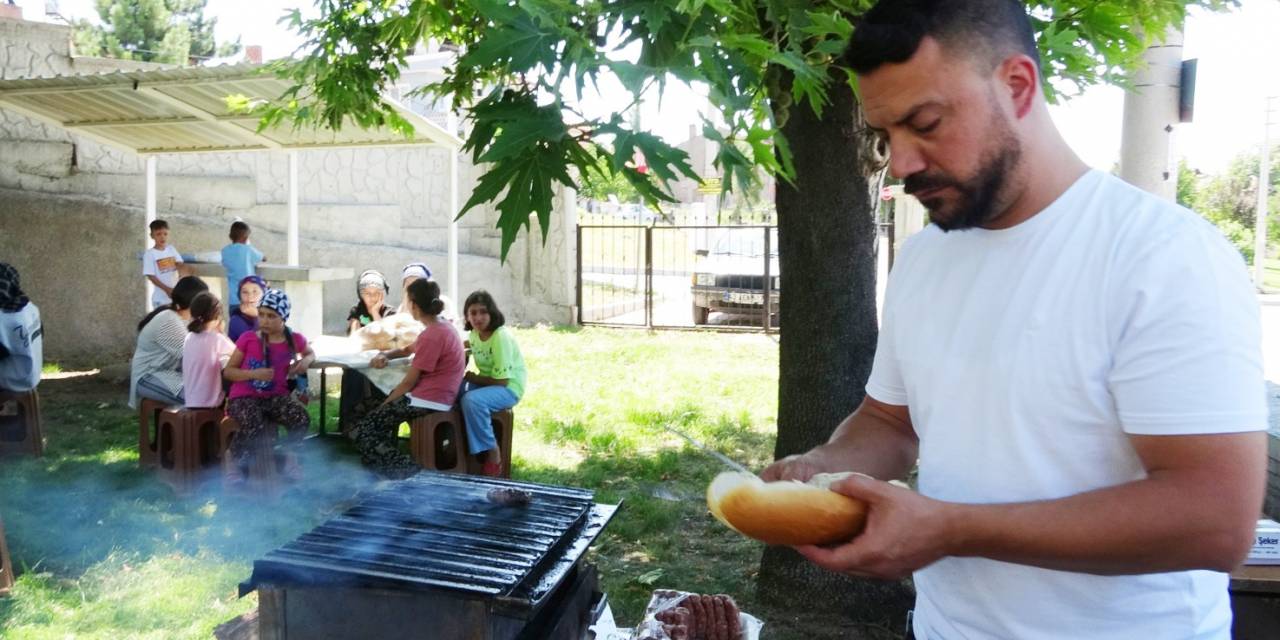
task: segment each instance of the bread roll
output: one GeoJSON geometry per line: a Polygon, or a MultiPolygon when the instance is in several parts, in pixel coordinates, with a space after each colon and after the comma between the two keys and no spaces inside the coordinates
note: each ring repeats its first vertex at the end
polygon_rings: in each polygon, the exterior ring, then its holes
{"type": "Polygon", "coordinates": [[[715,478],[707,490],[708,507],[714,516],[735,531],[769,544],[782,545],[826,544],[847,541],[860,533],[865,523],[866,507],[864,502],[831,491],[826,487],[854,473],[818,474],[807,483],[792,481],[765,482],[756,476],[739,472],[724,472],[715,478]]]}

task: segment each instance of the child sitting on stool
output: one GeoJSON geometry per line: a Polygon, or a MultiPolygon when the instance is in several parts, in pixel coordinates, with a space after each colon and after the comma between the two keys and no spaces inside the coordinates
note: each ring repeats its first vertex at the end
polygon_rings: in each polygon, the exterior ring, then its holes
{"type": "Polygon", "coordinates": [[[477,372],[466,372],[460,403],[465,421],[470,452],[482,463],[482,475],[503,476],[501,452],[494,433],[491,418],[493,412],[510,409],[518,403],[523,394],[527,377],[526,366],[513,334],[504,326],[505,319],[491,295],[482,289],[468,295],[463,308],[469,335],[467,343],[477,368],[477,372]]]}
{"type": "Polygon", "coordinates": [[[286,479],[301,480],[301,469],[295,452],[310,426],[309,416],[303,403],[293,397],[288,386],[290,377],[304,382],[308,366],[315,360],[314,353],[303,335],[291,331],[286,324],[290,314],[290,304],[286,293],[276,289],[267,289],[259,306],[259,329],[241,335],[223,373],[232,383],[227,413],[241,427],[228,446],[232,464],[228,465],[227,482],[232,485],[244,482],[244,473],[253,451],[253,443],[256,438],[272,435],[275,423],[284,426],[287,432],[285,461],[283,471],[286,479]]]}
{"type": "MultiPolygon", "coordinates": [[[[419,469],[414,461],[397,447],[399,424],[434,411],[450,411],[455,400],[465,371],[465,356],[461,340],[454,328],[438,318],[444,307],[438,284],[432,281],[421,279],[412,282],[406,290],[407,306],[413,317],[425,326],[414,343],[412,362],[401,382],[394,388],[381,405],[358,422],[352,434],[363,461],[383,475],[394,478],[406,477],[419,469]]],[[[386,357],[381,354],[375,357],[374,366],[386,366],[386,357]]]]}
{"type": "Polygon", "coordinates": [[[208,291],[196,295],[191,304],[190,311],[191,317],[182,352],[182,373],[185,407],[190,408],[220,408],[224,403],[223,370],[235,348],[235,344],[222,332],[222,306],[217,297],[208,291]]]}

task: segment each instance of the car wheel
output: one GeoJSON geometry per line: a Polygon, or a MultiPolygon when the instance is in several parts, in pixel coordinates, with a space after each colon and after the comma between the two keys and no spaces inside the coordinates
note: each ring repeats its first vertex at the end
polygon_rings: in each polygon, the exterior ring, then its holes
{"type": "Polygon", "coordinates": [[[693,307],[693,323],[696,325],[703,325],[708,323],[710,309],[706,307],[700,307],[695,304],[693,307]]]}

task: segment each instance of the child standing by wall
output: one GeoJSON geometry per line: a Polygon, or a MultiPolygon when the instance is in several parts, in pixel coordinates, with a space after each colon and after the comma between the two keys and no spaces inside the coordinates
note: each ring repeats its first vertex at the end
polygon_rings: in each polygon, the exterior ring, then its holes
{"type": "Polygon", "coordinates": [[[227,481],[232,484],[243,482],[245,469],[250,461],[255,438],[273,436],[276,423],[284,426],[287,432],[284,471],[286,477],[297,481],[301,476],[295,449],[307,432],[310,422],[305,406],[291,395],[288,382],[291,377],[304,376],[315,356],[305,337],[290,330],[286,324],[290,314],[289,298],[281,291],[268,288],[259,306],[259,330],[247,332],[240,337],[224,371],[224,376],[233,382],[228,403],[228,415],[238,423],[240,428],[228,447],[232,463],[229,467],[227,481]]]}
{"type": "Polygon", "coordinates": [[[208,292],[203,292],[196,295],[190,306],[191,321],[188,325],[189,332],[185,339],[182,358],[182,371],[185,405],[189,408],[221,408],[223,401],[223,370],[236,346],[221,331],[222,307],[216,296],[208,292]]]}
{"type": "Polygon", "coordinates": [[[179,265],[184,262],[176,247],[168,243],[169,225],[165,220],[158,219],[151,222],[149,227],[154,246],[146,251],[143,258],[143,276],[155,286],[152,298],[153,307],[158,307],[170,304],[172,291],[180,276],[179,265]]]}
{"type": "Polygon", "coordinates": [[[525,388],[527,373],[522,355],[513,335],[504,327],[505,319],[490,294],[482,289],[468,295],[464,305],[465,329],[469,331],[468,345],[479,372],[466,372],[460,402],[466,425],[470,453],[481,458],[483,475],[501,476],[501,453],[493,431],[491,417],[493,412],[513,408],[519,401],[525,388]]]}
{"type": "Polygon", "coordinates": [[[241,283],[245,277],[256,275],[256,265],[264,260],[264,255],[248,243],[251,230],[247,223],[237,220],[231,225],[229,235],[231,243],[223,247],[221,251],[221,261],[226,272],[229,294],[229,303],[233,308],[240,303],[240,292],[237,283],[241,283]]]}
{"type": "Polygon", "coordinates": [[[461,384],[465,367],[464,349],[457,331],[438,317],[444,307],[437,282],[417,280],[406,289],[409,310],[415,319],[424,324],[425,328],[415,341],[412,363],[401,382],[394,388],[381,405],[358,422],[352,434],[363,461],[384,475],[396,478],[408,476],[417,470],[415,462],[397,447],[397,432],[400,424],[433,411],[448,411],[452,408],[461,384]]]}

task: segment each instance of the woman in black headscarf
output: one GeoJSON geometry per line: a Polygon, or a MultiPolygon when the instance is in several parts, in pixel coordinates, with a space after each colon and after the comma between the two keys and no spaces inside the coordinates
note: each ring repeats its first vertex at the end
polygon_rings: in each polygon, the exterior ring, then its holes
{"type": "Polygon", "coordinates": [[[21,290],[18,271],[9,264],[0,262],[0,391],[23,392],[35,388],[39,381],[43,362],[42,354],[43,334],[39,311],[21,290]]]}

